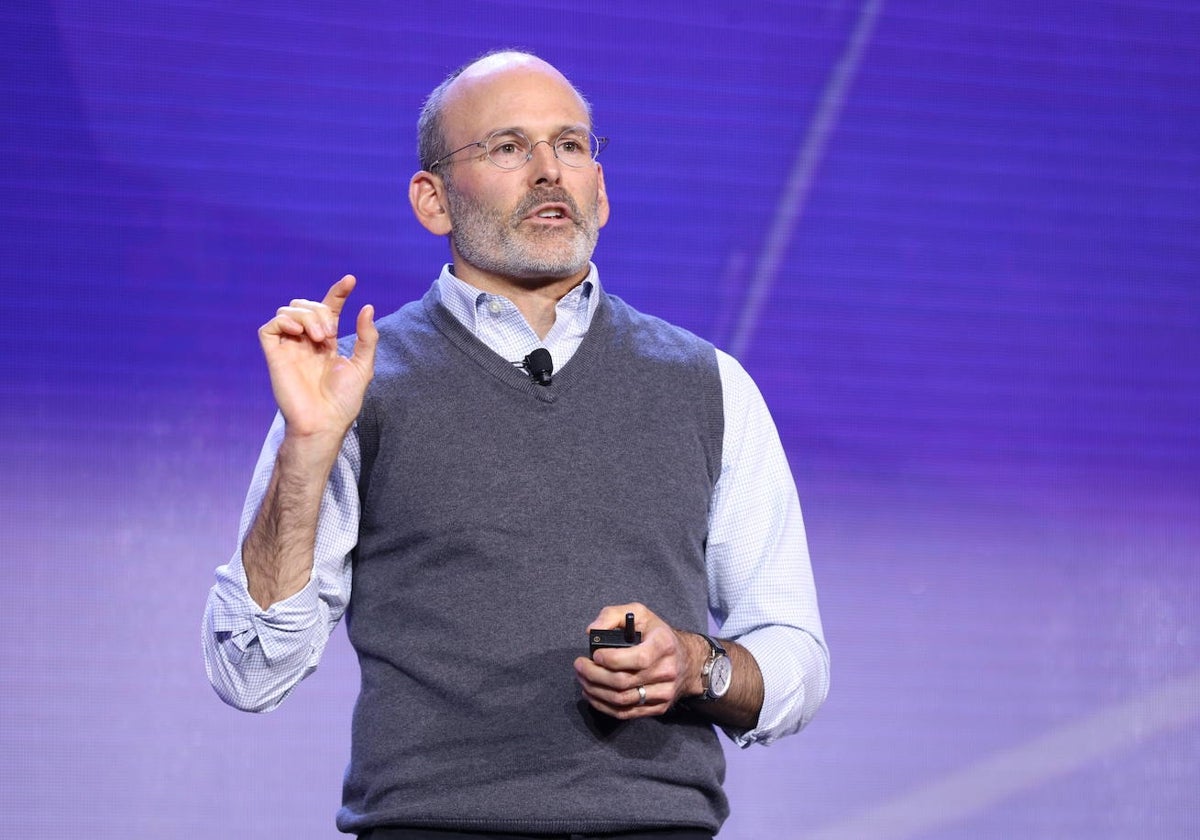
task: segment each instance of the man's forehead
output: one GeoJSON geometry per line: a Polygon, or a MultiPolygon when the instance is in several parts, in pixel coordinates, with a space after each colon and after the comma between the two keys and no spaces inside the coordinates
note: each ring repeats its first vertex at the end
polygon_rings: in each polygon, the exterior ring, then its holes
{"type": "Polygon", "coordinates": [[[527,119],[567,125],[588,123],[587,107],[569,81],[553,66],[538,58],[521,54],[500,54],[486,57],[466,68],[447,91],[443,125],[452,133],[457,127],[488,128],[519,126],[527,119]]]}

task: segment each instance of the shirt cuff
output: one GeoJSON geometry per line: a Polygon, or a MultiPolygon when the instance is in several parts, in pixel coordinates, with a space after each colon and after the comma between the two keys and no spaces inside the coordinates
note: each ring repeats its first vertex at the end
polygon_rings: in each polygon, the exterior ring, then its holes
{"type": "Polygon", "coordinates": [[[746,747],[756,743],[766,745],[797,731],[807,724],[824,698],[825,688],[820,689],[818,697],[810,696],[810,685],[826,686],[828,669],[824,652],[818,642],[806,632],[792,627],[770,626],[750,632],[735,640],[753,656],[762,674],[764,686],[764,698],[757,727],[746,731],[725,729],[726,734],[739,746],[746,747]]]}
{"type": "Polygon", "coordinates": [[[216,590],[217,597],[212,610],[211,628],[214,632],[229,634],[230,641],[243,652],[257,640],[267,664],[274,665],[301,656],[307,657],[311,646],[311,631],[320,620],[321,614],[318,583],[313,576],[299,592],[263,610],[250,596],[238,553],[228,565],[218,570],[216,590]]]}

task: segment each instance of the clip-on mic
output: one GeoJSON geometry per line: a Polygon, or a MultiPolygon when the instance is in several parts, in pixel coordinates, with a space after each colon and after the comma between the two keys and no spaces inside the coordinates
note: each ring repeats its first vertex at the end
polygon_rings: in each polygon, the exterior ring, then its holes
{"type": "Polygon", "coordinates": [[[549,386],[552,380],[553,362],[551,355],[545,348],[536,348],[524,358],[521,366],[527,371],[532,381],[543,386],[549,386]]]}

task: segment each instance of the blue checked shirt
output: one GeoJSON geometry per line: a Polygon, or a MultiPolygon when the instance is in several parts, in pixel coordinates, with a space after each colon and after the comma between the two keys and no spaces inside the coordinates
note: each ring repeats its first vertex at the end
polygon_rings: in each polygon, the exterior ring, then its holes
{"type": "MultiPolygon", "coordinates": [[[[829,667],[797,492],[774,423],[755,384],[736,360],[717,349],[725,418],[721,470],[710,509],[706,559],[709,608],[723,638],[736,640],[753,655],[763,675],[765,695],[757,729],[727,732],[738,744],[769,743],[808,724],[828,692],[829,667]]],[[[207,674],[217,693],[228,703],[245,710],[268,711],[276,707],[299,682],[315,670],[329,637],[347,607],[352,581],[351,552],[357,541],[359,518],[358,480],[361,460],[356,430],[347,435],[326,487],[316,537],[312,577],[303,590],[263,611],[249,596],[239,550],[262,502],[284,432],[283,419],[277,415],[261,452],[243,510],[237,550],[228,564],[218,567],[205,612],[202,635],[207,674]]],[[[593,264],[588,277],[557,303],[555,325],[541,341],[511,301],[470,287],[445,267],[436,282],[442,304],[491,349],[515,362],[537,347],[546,347],[559,370],[568,363],[588,330],[600,296],[598,271],[593,264]]]]}

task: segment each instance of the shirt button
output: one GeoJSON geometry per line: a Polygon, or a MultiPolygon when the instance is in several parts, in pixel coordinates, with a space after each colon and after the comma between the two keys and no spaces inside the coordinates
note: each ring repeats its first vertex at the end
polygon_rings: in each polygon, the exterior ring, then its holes
{"type": "Polygon", "coordinates": [[[500,314],[503,310],[503,304],[497,300],[491,300],[488,304],[488,310],[493,314],[500,314]]]}

